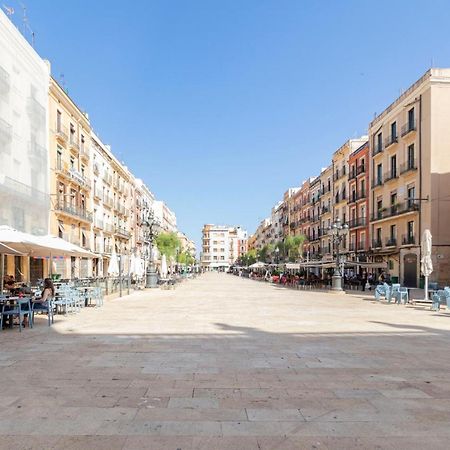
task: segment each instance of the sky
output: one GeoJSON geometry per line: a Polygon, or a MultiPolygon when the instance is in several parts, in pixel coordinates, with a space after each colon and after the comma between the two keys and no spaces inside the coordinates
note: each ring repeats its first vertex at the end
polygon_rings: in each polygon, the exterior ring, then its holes
{"type": "MultiPolygon", "coordinates": [[[[24,0],[30,25],[35,33],[35,48],[42,57],[51,61],[52,76],[64,85],[75,102],[88,113],[94,129],[120,160],[177,214],[179,228],[200,245],[201,229],[204,223],[240,225],[252,232],[289,187],[299,186],[306,177],[318,175],[330,162],[331,154],[347,140],[366,133],[368,123],[431,66],[450,67],[450,49],[448,31],[450,20],[450,2],[441,0],[425,3],[414,0],[403,1],[263,0],[140,0],[132,1],[80,0],[68,2],[49,0],[24,0]]],[[[17,0],[5,0],[5,5],[15,8],[14,21],[20,22],[22,11],[17,0]]]]}

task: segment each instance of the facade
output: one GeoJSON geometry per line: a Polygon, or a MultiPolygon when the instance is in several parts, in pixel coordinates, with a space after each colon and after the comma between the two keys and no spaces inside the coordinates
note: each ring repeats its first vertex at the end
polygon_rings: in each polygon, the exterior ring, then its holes
{"type": "Polygon", "coordinates": [[[333,202],[332,189],[332,179],[333,175],[332,164],[326,168],[322,169],[320,176],[321,191],[320,206],[320,220],[322,233],[321,236],[321,250],[324,260],[332,260],[332,247],[331,240],[327,232],[327,230],[331,227],[332,221],[333,202]]]}
{"type": "Polygon", "coordinates": [[[369,247],[369,228],[368,224],[369,204],[369,171],[370,167],[369,160],[369,144],[367,142],[349,155],[348,193],[349,193],[348,203],[349,213],[349,251],[351,255],[351,259],[358,261],[367,261],[369,247]]]}
{"type": "MultiPolygon", "coordinates": [[[[334,152],[332,159],[333,173],[333,221],[339,220],[343,223],[347,223],[349,219],[348,200],[348,162],[350,154],[357,149],[367,141],[367,136],[362,136],[361,138],[355,139],[350,139],[334,152]]],[[[348,236],[345,236],[341,246],[341,254],[348,254],[349,250],[348,241],[348,236]]]]}
{"type": "MultiPolygon", "coordinates": [[[[90,144],[91,128],[88,117],[85,113],[81,111],[54,79],[50,77],[50,82],[48,102],[49,118],[49,152],[51,205],[50,214],[50,233],[88,250],[92,248],[91,230],[93,225],[92,171],[90,144]]],[[[80,278],[92,276],[92,265],[90,259],[72,257],[54,261],[54,273],[60,274],[62,278],[80,278]]]]}
{"type": "Polygon", "coordinates": [[[321,238],[323,234],[321,226],[321,182],[320,177],[316,177],[311,182],[309,187],[311,200],[310,217],[310,226],[308,248],[310,259],[321,259],[321,238]]]}
{"type": "Polygon", "coordinates": [[[450,116],[450,69],[431,69],[416,82],[370,123],[369,130],[371,196],[370,235],[374,260],[388,261],[389,270],[394,279],[407,286],[419,285],[421,251],[420,247],[422,232],[429,228],[433,237],[433,258],[434,271],[430,278],[442,284],[448,284],[450,276],[450,203],[447,196],[450,177],[450,161],[449,154],[450,128],[447,121],[450,116]]]}
{"type": "Polygon", "coordinates": [[[201,266],[206,270],[226,271],[248,250],[247,244],[242,242],[247,240],[247,232],[239,227],[222,226],[207,224],[202,228],[202,245],[201,266]]]}
{"type": "Polygon", "coordinates": [[[170,209],[164,201],[154,201],[153,205],[153,209],[155,217],[159,222],[163,231],[168,232],[177,232],[177,221],[175,213],[172,211],[170,209]]]}

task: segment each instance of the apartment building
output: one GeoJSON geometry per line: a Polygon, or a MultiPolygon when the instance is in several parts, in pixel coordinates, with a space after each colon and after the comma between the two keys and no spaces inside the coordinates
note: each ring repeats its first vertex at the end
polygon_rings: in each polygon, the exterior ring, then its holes
{"type": "Polygon", "coordinates": [[[209,224],[205,224],[202,230],[202,246],[201,265],[206,270],[226,271],[230,266],[234,264],[241,255],[241,247],[244,254],[248,245],[243,246],[242,241],[247,239],[247,232],[239,227],[222,226],[209,224]]]}
{"type": "Polygon", "coordinates": [[[171,210],[164,201],[154,201],[153,205],[153,209],[155,217],[155,219],[159,221],[162,230],[166,232],[177,232],[177,221],[175,213],[171,210]]]}
{"type": "Polygon", "coordinates": [[[282,229],[283,237],[293,235],[295,226],[293,219],[294,215],[294,197],[295,193],[300,189],[295,187],[294,187],[289,189],[283,194],[282,215],[281,219],[282,223],[282,229]]]}
{"type": "Polygon", "coordinates": [[[270,226],[270,234],[268,243],[273,245],[277,242],[283,239],[283,223],[282,225],[283,217],[283,207],[284,205],[282,201],[280,201],[273,207],[271,211],[270,226]]]}
{"type": "Polygon", "coordinates": [[[194,258],[196,258],[196,248],[195,243],[191,240],[183,233],[179,231],[178,230],[177,235],[177,236],[180,241],[181,245],[181,251],[183,252],[187,252],[194,258]]]}
{"type": "Polygon", "coordinates": [[[155,201],[154,195],[141,179],[134,179],[134,211],[133,218],[135,225],[134,230],[135,254],[145,256],[147,251],[146,243],[145,228],[146,221],[148,220],[150,212],[153,211],[153,205],[155,201]]]}
{"type": "Polygon", "coordinates": [[[309,258],[309,242],[311,230],[311,195],[310,188],[311,182],[314,178],[309,178],[303,182],[300,188],[300,197],[299,202],[300,214],[299,225],[297,228],[300,234],[304,235],[306,238],[304,249],[303,257],[309,258]]]}
{"type": "Polygon", "coordinates": [[[349,155],[348,193],[349,193],[348,203],[349,213],[349,219],[348,223],[349,229],[349,250],[352,260],[367,261],[369,247],[369,223],[368,219],[369,207],[369,171],[370,167],[369,160],[369,145],[367,141],[360,147],[349,155]]]}
{"type": "Polygon", "coordinates": [[[310,259],[321,259],[321,238],[323,234],[323,231],[321,227],[321,181],[320,177],[316,177],[311,181],[309,186],[311,202],[310,213],[310,228],[307,247],[310,255],[310,259]]]}
{"type": "MultiPolygon", "coordinates": [[[[90,142],[91,128],[88,116],[82,111],[78,107],[54,79],[50,78],[48,102],[49,118],[49,153],[51,202],[50,217],[50,233],[88,250],[92,249],[91,232],[93,223],[92,204],[92,165],[90,149],[90,142]]],[[[90,259],[73,257],[55,261],[55,273],[59,273],[64,278],[77,278],[92,276],[92,265],[90,259]]]]}
{"type": "MultiPolygon", "coordinates": [[[[260,223],[254,235],[255,237],[255,249],[259,250],[266,245],[270,244],[270,238],[267,236],[271,236],[271,227],[272,223],[270,218],[264,218],[260,223]]],[[[279,228],[282,228],[281,224],[279,228]]]]}
{"type": "Polygon", "coordinates": [[[447,123],[450,116],[450,69],[430,69],[370,123],[369,130],[371,195],[370,200],[370,230],[374,260],[388,261],[389,270],[394,279],[407,286],[419,285],[421,255],[420,248],[422,232],[429,228],[433,237],[433,258],[434,270],[431,279],[447,285],[450,280],[450,203],[448,199],[450,176],[450,161],[449,154],[450,128],[447,123]]]}
{"type": "MultiPolygon", "coordinates": [[[[37,235],[45,235],[49,232],[48,213],[50,201],[49,190],[48,135],[48,111],[49,65],[44,62],[0,9],[0,225],[8,225],[21,231],[37,235]]],[[[23,281],[32,278],[33,282],[44,276],[44,260],[31,258],[8,256],[5,260],[5,273],[13,275],[17,281],[23,281]]]]}
{"type": "MultiPolygon", "coordinates": [[[[338,219],[343,223],[347,223],[349,219],[348,202],[348,162],[350,154],[357,149],[367,141],[367,136],[363,136],[357,139],[351,139],[346,142],[338,149],[334,152],[332,157],[333,175],[333,221],[338,219]]],[[[344,236],[341,248],[342,255],[349,252],[348,240],[348,236],[344,236]]]]}
{"type": "Polygon", "coordinates": [[[332,185],[333,169],[331,165],[326,168],[322,169],[320,176],[321,191],[320,206],[320,221],[322,233],[321,236],[321,251],[323,258],[328,260],[332,259],[332,249],[331,240],[328,234],[328,230],[332,223],[332,212],[333,208],[332,185]]]}

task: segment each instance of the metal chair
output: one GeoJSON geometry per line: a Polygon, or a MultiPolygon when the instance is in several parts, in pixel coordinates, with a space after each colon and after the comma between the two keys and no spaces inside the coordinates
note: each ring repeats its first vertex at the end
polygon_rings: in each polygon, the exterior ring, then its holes
{"type": "Polygon", "coordinates": [[[384,296],[388,301],[390,299],[391,291],[391,287],[386,283],[382,283],[384,284],[377,285],[374,293],[376,301],[380,301],[381,300],[381,296],[384,296]]]}
{"type": "Polygon", "coordinates": [[[389,293],[388,299],[387,299],[390,304],[392,300],[392,299],[393,297],[395,302],[396,301],[398,294],[399,290],[401,286],[399,283],[393,283],[389,293]]]}
{"type": "Polygon", "coordinates": [[[22,330],[22,321],[25,316],[28,316],[29,327],[33,328],[32,312],[31,307],[31,298],[18,298],[13,305],[8,305],[4,303],[2,306],[2,318],[5,316],[9,316],[11,319],[11,324],[15,315],[19,318],[19,327],[20,333],[22,330]]]}
{"type": "Polygon", "coordinates": [[[447,308],[447,310],[450,310],[450,288],[447,287],[442,290],[435,291],[432,297],[432,305],[431,309],[434,311],[439,311],[440,309],[441,304],[446,304],[447,308]]]}
{"type": "Polygon", "coordinates": [[[52,323],[54,323],[53,310],[54,307],[53,302],[53,298],[49,297],[45,303],[41,303],[37,302],[32,303],[32,320],[34,323],[34,317],[35,313],[43,313],[47,314],[48,318],[48,326],[51,326],[52,323]]]}
{"type": "Polygon", "coordinates": [[[403,304],[405,304],[409,302],[409,296],[408,289],[405,287],[399,287],[399,288],[396,295],[396,303],[400,305],[403,299],[403,304]]]}

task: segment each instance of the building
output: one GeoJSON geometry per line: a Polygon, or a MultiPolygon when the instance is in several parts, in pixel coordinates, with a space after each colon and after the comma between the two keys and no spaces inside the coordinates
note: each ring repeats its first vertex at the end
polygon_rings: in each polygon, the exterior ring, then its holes
{"type": "Polygon", "coordinates": [[[240,227],[220,226],[209,224],[205,224],[202,230],[202,246],[201,265],[205,270],[226,271],[247,251],[247,244],[242,242],[247,240],[247,232],[240,227]]]}
{"type": "Polygon", "coordinates": [[[332,248],[331,239],[327,231],[330,229],[332,222],[333,198],[332,193],[332,183],[333,171],[332,164],[326,168],[322,169],[320,176],[321,191],[320,206],[320,220],[322,233],[321,236],[321,252],[324,260],[332,260],[332,248]]]}
{"type": "Polygon", "coordinates": [[[285,192],[283,196],[282,209],[282,214],[281,219],[283,238],[290,235],[294,235],[294,197],[295,193],[300,189],[295,187],[294,188],[290,188],[285,192]]]}
{"type": "Polygon", "coordinates": [[[432,256],[434,271],[430,278],[446,286],[450,281],[450,204],[448,195],[450,182],[450,160],[449,156],[450,128],[448,124],[450,113],[450,69],[430,69],[369,124],[371,198],[370,234],[374,260],[386,261],[393,279],[407,286],[418,286],[420,279],[421,238],[424,230],[429,228],[433,237],[433,249],[432,256]]]}
{"type": "Polygon", "coordinates": [[[183,233],[179,231],[178,230],[177,235],[177,236],[181,244],[181,252],[186,252],[191,256],[196,259],[196,247],[195,243],[191,240],[183,233]]]}
{"type": "Polygon", "coordinates": [[[369,205],[369,171],[370,167],[369,160],[369,145],[367,141],[360,147],[349,155],[349,162],[348,187],[349,196],[348,200],[349,216],[348,227],[349,225],[349,250],[352,260],[366,262],[369,250],[369,223],[368,219],[369,205]]]}
{"type": "Polygon", "coordinates": [[[323,232],[321,226],[321,180],[319,176],[311,180],[309,187],[311,200],[310,215],[310,222],[309,241],[307,245],[310,257],[310,259],[321,259],[321,239],[323,232]]]}
{"type": "MultiPolygon", "coordinates": [[[[348,205],[348,162],[350,154],[364,144],[367,140],[367,136],[363,136],[357,139],[351,139],[344,143],[339,149],[334,152],[332,157],[333,177],[333,221],[340,220],[343,224],[348,222],[349,218],[348,205]]],[[[348,241],[348,236],[345,235],[341,246],[341,254],[347,254],[349,250],[348,241]]]]}
{"type": "MultiPolygon", "coordinates": [[[[37,235],[48,235],[49,185],[48,136],[48,109],[49,65],[43,61],[2,11],[0,13],[0,225],[7,225],[22,231],[37,235]]],[[[44,260],[9,255],[6,259],[5,273],[15,276],[16,280],[23,281],[32,278],[33,282],[44,276],[44,260]]]]}
{"type": "Polygon", "coordinates": [[[177,233],[177,221],[175,213],[172,211],[170,209],[164,201],[154,201],[153,206],[154,215],[156,220],[160,223],[161,229],[165,232],[169,232],[177,233]]]}
{"type": "MultiPolygon", "coordinates": [[[[93,224],[92,171],[90,144],[91,127],[87,114],[80,110],[68,95],[54,79],[50,77],[50,83],[48,100],[49,122],[49,152],[51,207],[50,212],[50,233],[91,251],[92,245],[91,233],[93,224]]],[[[80,278],[92,276],[92,266],[91,259],[72,257],[54,261],[54,273],[60,275],[63,279],[70,278],[80,278]]]]}

